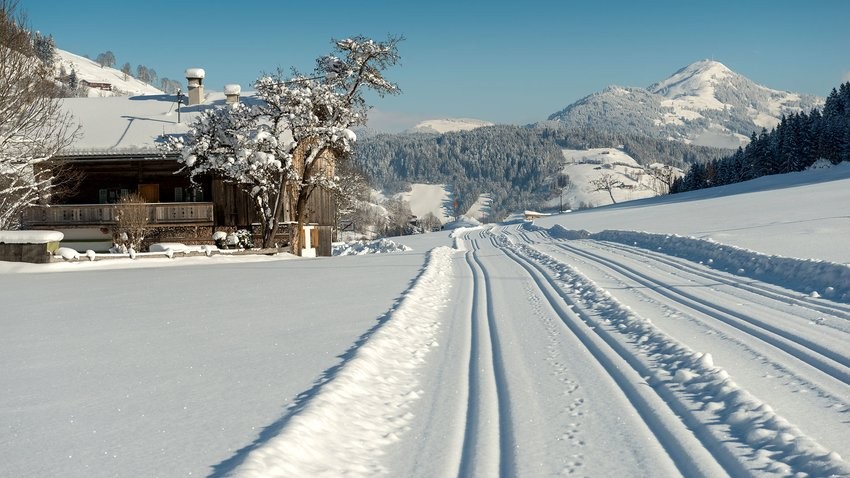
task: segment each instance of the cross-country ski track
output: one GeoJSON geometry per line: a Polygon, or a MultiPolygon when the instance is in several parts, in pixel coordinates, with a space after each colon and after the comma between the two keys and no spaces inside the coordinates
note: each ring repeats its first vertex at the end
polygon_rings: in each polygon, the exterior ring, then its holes
{"type": "Polygon", "coordinates": [[[850,476],[850,466],[841,456],[850,456],[850,307],[631,244],[567,236],[520,223],[455,231],[455,251],[443,248],[432,251],[421,275],[385,321],[288,421],[276,438],[257,447],[232,474],[238,476],[352,475],[425,476],[850,476]],[[327,435],[345,436],[328,450],[308,453],[310,440],[327,444],[327,435]]]}

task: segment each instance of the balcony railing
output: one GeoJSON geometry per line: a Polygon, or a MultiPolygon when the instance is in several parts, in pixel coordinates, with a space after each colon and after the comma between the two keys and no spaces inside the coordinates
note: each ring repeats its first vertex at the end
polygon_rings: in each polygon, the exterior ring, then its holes
{"type": "MultiPolygon", "coordinates": [[[[28,227],[47,226],[98,226],[115,224],[115,204],[75,204],[73,205],[56,205],[31,207],[24,212],[23,224],[28,227]]],[[[174,202],[172,203],[151,203],[145,204],[149,225],[213,225],[213,203],[199,202],[174,202]]]]}

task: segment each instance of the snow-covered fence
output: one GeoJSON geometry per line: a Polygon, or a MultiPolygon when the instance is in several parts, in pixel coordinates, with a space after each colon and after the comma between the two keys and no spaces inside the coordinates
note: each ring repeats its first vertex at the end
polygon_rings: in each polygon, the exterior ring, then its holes
{"type": "Polygon", "coordinates": [[[53,254],[59,247],[59,242],[65,237],[61,232],[53,231],[0,231],[0,261],[36,263],[50,263],[53,254]]]}

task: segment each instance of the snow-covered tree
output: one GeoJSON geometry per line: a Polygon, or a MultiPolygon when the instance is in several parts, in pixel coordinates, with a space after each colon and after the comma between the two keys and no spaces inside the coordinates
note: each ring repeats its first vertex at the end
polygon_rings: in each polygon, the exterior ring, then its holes
{"type": "Polygon", "coordinates": [[[95,61],[102,67],[113,67],[116,62],[116,58],[113,52],[109,51],[101,53],[97,56],[95,61]]]}
{"type": "Polygon", "coordinates": [[[72,141],[77,131],[69,114],[62,112],[58,99],[58,87],[52,82],[52,70],[38,58],[24,26],[26,20],[15,13],[15,2],[7,0],[0,0],[0,229],[17,228],[22,210],[38,203],[64,182],[59,178],[54,178],[52,172],[56,169],[39,167],[41,163],[51,158],[72,141]]]}
{"type": "Polygon", "coordinates": [[[123,77],[124,81],[128,80],[132,73],[132,68],[129,62],[125,62],[125,64],[123,64],[121,68],[121,72],[123,73],[123,77]]]}
{"type": "Polygon", "coordinates": [[[243,186],[255,200],[263,228],[263,247],[272,247],[282,211],[288,206],[296,226],[291,236],[291,250],[297,254],[301,248],[299,232],[307,217],[307,205],[312,194],[321,187],[331,191],[340,188],[335,176],[335,163],[347,160],[356,137],[349,127],[365,124],[367,107],[363,94],[364,89],[370,89],[381,95],[399,93],[399,87],[383,78],[383,71],[398,61],[397,45],[400,39],[395,37],[381,43],[362,37],[334,41],[335,49],[333,53],[318,59],[315,71],[309,75],[296,72],[289,78],[281,72],[261,77],[254,85],[260,104],[247,106],[236,103],[205,112],[196,121],[186,138],[170,139],[170,150],[181,150],[181,160],[193,178],[201,174],[213,174],[243,186]]]}
{"type": "Polygon", "coordinates": [[[613,204],[617,204],[613,194],[613,190],[618,189],[622,189],[626,186],[624,182],[611,173],[603,173],[601,176],[590,181],[590,192],[603,191],[608,193],[613,204]]]}
{"type": "Polygon", "coordinates": [[[157,78],[157,74],[155,70],[140,64],[136,69],[136,78],[140,80],[149,84],[154,84],[157,78]]]}
{"type": "Polygon", "coordinates": [[[662,195],[668,194],[673,183],[682,174],[679,170],[669,165],[658,163],[654,163],[645,168],[647,172],[652,178],[650,186],[657,194],[662,195]]]}
{"type": "Polygon", "coordinates": [[[166,77],[160,78],[160,89],[167,94],[175,94],[182,86],[180,82],[166,77]]]}

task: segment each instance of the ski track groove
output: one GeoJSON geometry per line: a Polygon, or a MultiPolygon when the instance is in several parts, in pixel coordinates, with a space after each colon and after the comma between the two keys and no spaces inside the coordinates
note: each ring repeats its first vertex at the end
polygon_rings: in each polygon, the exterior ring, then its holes
{"type": "Polygon", "coordinates": [[[584,250],[565,244],[557,244],[557,246],[571,253],[585,258],[595,263],[602,264],[642,285],[652,289],[657,293],[685,306],[717,319],[790,355],[829,376],[845,384],[850,385],[850,358],[813,342],[784,331],[777,327],[746,315],[712,303],[675,287],[668,287],[664,283],[639,272],[633,268],[584,250]]]}
{"type": "MultiPolygon", "coordinates": [[[[490,277],[478,258],[479,245],[477,239],[470,239],[472,249],[465,252],[465,257],[473,278],[473,295],[470,315],[472,322],[471,343],[469,361],[469,389],[462,455],[457,476],[515,476],[514,450],[516,446],[511,423],[511,412],[505,372],[493,309],[490,277]],[[486,405],[496,403],[495,409],[486,405]]],[[[484,234],[479,232],[478,237],[483,238],[484,234]]]]}
{"type": "MultiPolygon", "coordinates": [[[[526,244],[516,245],[515,236],[532,245],[539,242],[529,236],[523,225],[504,233],[506,253],[534,268],[552,285],[565,302],[577,306],[580,318],[589,325],[636,370],[653,378],[653,387],[679,414],[681,418],[717,456],[732,476],[757,474],[764,471],[786,474],[801,472],[810,476],[850,476],[850,466],[835,453],[829,451],[802,433],[768,406],[731,381],[725,371],[713,365],[710,355],[693,352],[623,306],[606,291],[600,288],[575,269],[526,244]],[[586,314],[607,307],[615,313],[606,319],[603,311],[599,321],[586,314]],[[621,343],[609,333],[603,323],[618,324],[610,331],[626,339],[631,346],[621,343]],[[684,402],[689,402],[701,412],[694,412],[676,396],[681,395],[684,402]],[[573,302],[570,294],[579,294],[573,302]],[[639,357],[649,361],[647,366],[639,357]],[[749,447],[752,451],[741,453],[749,447]],[[701,422],[697,414],[704,416],[701,422]],[[706,415],[714,418],[706,421],[706,415]]],[[[554,239],[542,231],[531,231],[542,237],[541,243],[560,247],[561,239],[554,239]]],[[[598,263],[598,257],[581,255],[577,250],[578,258],[584,257],[592,265],[598,263]]]]}
{"type": "MultiPolygon", "coordinates": [[[[681,269],[691,274],[711,280],[780,302],[803,307],[817,312],[831,315],[836,318],[850,321],[850,306],[836,302],[828,302],[774,286],[756,282],[755,280],[740,276],[730,276],[719,270],[706,267],[697,267],[693,262],[653,251],[614,242],[600,241],[599,246],[603,244],[609,248],[644,258],[648,261],[661,263],[676,268],[681,269]]],[[[846,329],[836,327],[828,322],[820,325],[834,328],[843,332],[849,332],[850,328],[846,329]]]]}
{"type": "MultiPolygon", "coordinates": [[[[640,297],[672,315],[677,315],[687,320],[696,326],[713,334],[726,341],[732,342],[752,358],[765,364],[774,370],[780,375],[792,377],[801,386],[813,390],[825,397],[834,401],[850,411],[850,402],[846,396],[826,390],[821,383],[817,383],[799,372],[790,368],[787,364],[767,355],[752,344],[747,340],[742,340],[741,334],[730,334],[722,327],[709,323],[713,318],[701,319],[695,315],[676,308],[674,304],[666,303],[635,289],[635,293],[640,297]]],[[[601,267],[584,258],[583,263],[600,271],[605,271],[601,267]]],[[[738,330],[721,321],[720,323],[734,330],[738,330]]],[[[765,344],[771,350],[778,350],[773,346],[765,344]]],[[[783,356],[787,356],[784,352],[779,351],[783,356]]],[[[626,282],[619,280],[626,287],[626,282]]]]}
{"type": "MultiPolygon", "coordinates": [[[[507,248],[494,240],[498,248],[527,272],[563,322],[602,366],[633,405],[635,410],[671,457],[684,476],[737,476],[748,474],[739,461],[715,439],[705,433],[697,419],[691,416],[687,406],[670,393],[640,386],[645,384],[641,377],[651,376],[652,372],[637,362],[622,345],[599,331],[576,303],[562,293],[551,277],[534,261],[507,248]],[[628,370],[637,375],[631,377],[628,370]]],[[[521,232],[524,240],[530,239],[521,232]]]]}

